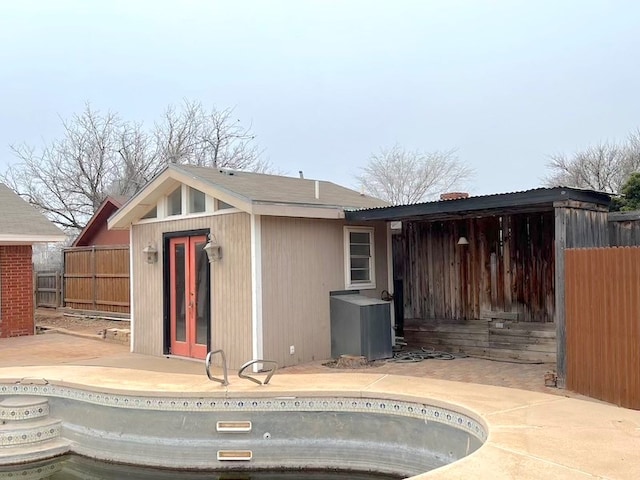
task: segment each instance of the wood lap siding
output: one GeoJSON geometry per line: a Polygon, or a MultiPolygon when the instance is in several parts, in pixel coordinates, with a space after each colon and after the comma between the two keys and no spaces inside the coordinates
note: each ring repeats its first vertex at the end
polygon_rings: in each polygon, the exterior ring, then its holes
{"type": "MultiPolygon", "coordinates": [[[[280,366],[288,366],[311,361],[331,358],[330,313],[330,292],[345,289],[344,254],[344,221],[263,216],[261,220],[262,252],[262,280],[264,357],[277,361],[280,366]],[[293,344],[296,352],[291,356],[289,348],[293,344]]],[[[386,263],[387,246],[386,237],[386,226],[383,221],[364,225],[375,228],[375,257],[376,289],[360,290],[361,294],[379,299],[383,289],[389,290],[386,263]]]]}
{"type": "Polygon", "coordinates": [[[211,349],[221,348],[225,351],[230,368],[237,368],[252,357],[250,215],[243,213],[221,215],[179,219],[134,225],[132,250],[134,275],[134,325],[133,345],[135,352],[153,355],[163,355],[164,320],[163,315],[163,233],[187,231],[210,228],[222,248],[222,260],[211,264],[211,294],[212,324],[211,349]],[[158,250],[158,263],[150,265],[146,263],[141,250],[151,241],[158,250]]]}
{"type": "Polygon", "coordinates": [[[566,283],[566,338],[567,386],[570,390],[628,408],[640,409],[640,316],[640,248],[636,247],[614,248],[571,249],[566,251],[565,267],[566,283]]]}
{"type": "Polygon", "coordinates": [[[545,213],[473,219],[448,222],[407,222],[403,235],[396,237],[396,247],[403,250],[401,272],[404,284],[404,306],[406,318],[449,320],[468,320],[484,318],[483,312],[518,312],[520,322],[552,322],[554,317],[554,220],[553,211],[545,213]],[[469,246],[456,245],[461,234],[469,240],[469,246]]]}

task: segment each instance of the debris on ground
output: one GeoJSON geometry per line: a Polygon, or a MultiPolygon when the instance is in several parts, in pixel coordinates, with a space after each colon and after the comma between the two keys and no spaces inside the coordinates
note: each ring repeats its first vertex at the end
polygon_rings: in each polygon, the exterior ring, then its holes
{"type": "Polygon", "coordinates": [[[76,333],[86,335],[95,335],[100,338],[121,342],[125,342],[124,337],[127,337],[126,342],[128,342],[128,337],[124,331],[129,331],[130,325],[129,320],[109,320],[93,317],[70,315],[65,315],[62,311],[46,309],[37,309],[35,315],[36,333],[45,333],[49,331],[58,331],[64,333],[76,333]],[[120,332],[108,332],[111,330],[117,330],[120,332]]]}

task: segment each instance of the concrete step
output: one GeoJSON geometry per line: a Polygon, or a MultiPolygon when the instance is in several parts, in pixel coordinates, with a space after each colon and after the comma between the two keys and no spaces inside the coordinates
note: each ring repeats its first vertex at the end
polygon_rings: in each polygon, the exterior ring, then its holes
{"type": "MultiPolygon", "coordinates": [[[[8,448],[0,448],[0,464],[5,465],[29,463],[59,456],[64,454],[70,452],[70,442],[59,438],[29,445],[24,445],[8,448]]],[[[5,478],[22,479],[31,477],[22,477],[23,473],[22,469],[16,468],[21,473],[18,475],[14,472],[8,472],[5,466],[5,472],[0,472],[0,480],[5,478]]],[[[52,473],[45,469],[39,473],[36,468],[32,470],[26,466],[24,475],[33,473],[41,475],[34,478],[47,478],[52,473]]]]}
{"type": "Polygon", "coordinates": [[[47,398],[24,396],[11,396],[0,400],[0,422],[5,423],[9,422],[26,421],[41,418],[46,418],[49,414],[49,407],[47,398]]]}
{"type": "Polygon", "coordinates": [[[20,422],[11,422],[0,425],[0,449],[34,444],[59,438],[61,429],[61,420],[43,418],[38,419],[20,422]]]}

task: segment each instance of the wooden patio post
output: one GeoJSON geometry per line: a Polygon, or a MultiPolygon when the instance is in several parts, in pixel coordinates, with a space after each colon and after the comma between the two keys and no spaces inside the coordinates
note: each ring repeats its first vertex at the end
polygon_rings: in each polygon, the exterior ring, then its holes
{"type": "Polygon", "coordinates": [[[566,337],[565,314],[565,253],[567,237],[567,218],[568,210],[564,208],[556,208],[555,209],[555,311],[556,337],[557,359],[556,363],[557,385],[560,388],[565,388],[566,382],[566,337]]]}

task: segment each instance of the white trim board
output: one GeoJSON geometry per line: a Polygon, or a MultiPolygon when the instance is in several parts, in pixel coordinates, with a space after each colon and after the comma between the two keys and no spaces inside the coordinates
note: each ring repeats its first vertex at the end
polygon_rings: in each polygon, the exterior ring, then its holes
{"type": "MultiPolygon", "coordinates": [[[[253,359],[263,359],[263,354],[264,350],[263,339],[262,308],[262,273],[261,244],[261,216],[253,214],[251,216],[251,271],[252,293],[252,351],[253,359]]],[[[255,363],[253,366],[254,373],[262,369],[262,364],[255,363]]]]}

